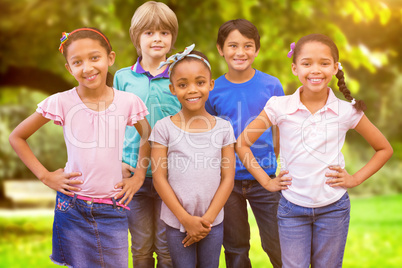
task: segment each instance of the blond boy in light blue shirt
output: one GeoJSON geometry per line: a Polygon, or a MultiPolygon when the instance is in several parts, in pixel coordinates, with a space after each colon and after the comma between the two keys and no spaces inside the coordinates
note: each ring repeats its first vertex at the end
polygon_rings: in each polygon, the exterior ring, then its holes
{"type": "MultiPolygon", "coordinates": [[[[140,97],[146,105],[149,112],[147,118],[152,128],[158,120],[166,116],[175,114],[182,108],[176,97],[170,93],[168,71],[166,67],[158,70],[159,63],[166,60],[166,56],[172,49],[176,40],[178,32],[178,23],[176,15],[168,6],[160,2],[148,1],[139,7],[133,15],[130,30],[130,36],[139,56],[136,63],[132,66],[124,68],[116,72],[114,79],[114,87],[123,91],[131,92],[140,97]]],[[[136,185],[138,190],[129,205],[131,209],[128,213],[129,228],[132,239],[132,254],[134,267],[155,267],[154,252],[157,256],[157,268],[172,267],[171,259],[168,251],[165,234],[165,225],[160,219],[161,200],[153,187],[151,170],[149,165],[146,177],[144,181],[135,178],[135,169],[138,164],[138,152],[140,144],[140,137],[135,128],[127,127],[123,149],[122,163],[123,177],[129,177],[134,176],[132,183],[136,185]]]]}

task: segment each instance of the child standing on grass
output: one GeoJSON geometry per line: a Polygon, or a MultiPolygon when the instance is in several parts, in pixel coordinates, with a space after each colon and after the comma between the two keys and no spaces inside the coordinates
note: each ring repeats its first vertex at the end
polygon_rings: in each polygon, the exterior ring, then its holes
{"type": "MultiPolygon", "coordinates": [[[[178,32],[178,23],[175,13],[166,5],[160,2],[148,1],[139,7],[135,12],[132,18],[130,30],[130,36],[139,56],[136,63],[132,66],[124,68],[115,73],[114,86],[119,90],[133,93],[142,99],[150,113],[147,118],[152,128],[158,120],[176,113],[180,110],[180,104],[176,97],[170,93],[168,71],[166,67],[158,69],[160,62],[165,61],[167,55],[174,46],[178,32]]],[[[138,161],[138,152],[140,145],[140,135],[134,127],[127,126],[123,151],[122,165],[124,178],[133,176],[136,186],[136,192],[129,206],[131,210],[127,211],[132,244],[131,248],[134,267],[140,267],[151,268],[155,267],[154,253],[156,253],[158,268],[167,268],[172,266],[166,241],[165,230],[165,224],[160,219],[160,210],[162,201],[153,187],[151,167],[148,168],[145,179],[135,174],[138,161]]]]}
{"type": "Polygon", "coordinates": [[[177,54],[168,59],[165,64],[170,64],[169,70],[171,83],[169,86],[171,91],[178,99],[182,105],[181,111],[173,116],[169,116],[157,122],[151,133],[152,148],[151,159],[154,178],[154,185],[163,201],[161,213],[161,218],[167,225],[167,240],[174,268],[218,267],[221,248],[223,240],[223,207],[233,187],[235,158],[233,144],[235,140],[233,130],[229,122],[220,118],[210,115],[205,109],[205,103],[214,85],[209,64],[206,56],[199,52],[192,51],[195,45],[191,45],[181,54],[177,54]]]}
{"type": "Polygon", "coordinates": [[[150,127],[145,117],[148,113],[144,103],[135,95],[119,91],[111,87],[112,80],[107,68],[114,63],[115,55],[107,37],[96,28],[80,28],[68,33],[63,33],[62,42],[59,49],[66,59],[66,68],[78,82],[78,86],[70,90],[52,95],[40,103],[35,113],[19,124],[9,137],[11,145],[28,168],[47,186],[57,191],[53,231],[53,249],[51,258],[56,264],[74,267],[128,267],[128,248],[127,217],[125,211],[134,193],[132,179],[123,179],[121,169],[121,153],[126,125],[133,125],[141,135],[140,157],[145,165],[137,168],[138,176],[144,178],[149,159],[150,147],[147,140],[150,132],[150,127]],[[37,159],[27,143],[27,139],[50,120],[63,127],[68,157],[65,168],[50,172],[37,159]]]}
{"type": "Polygon", "coordinates": [[[278,221],[283,267],[328,267],[342,267],[343,258],[350,218],[350,203],[347,189],[358,186],[380,169],[392,155],[393,151],[388,141],[363,113],[365,107],[364,103],[353,98],[346,86],[337,48],[331,39],[321,34],[311,34],[301,38],[296,44],[292,44],[288,56],[293,58],[292,71],[299,79],[302,84],[293,95],[271,98],[258,117],[248,125],[237,141],[236,151],[252,175],[269,191],[282,191],[278,212],[278,221]],[[267,128],[276,124],[280,130],[280,148],[281,172],[277,179],[271,180],[256,162],[250,147],[267,128]],[[375,153],[366,165],[353,175],[344,170],[345,164],[341,151],[348,129],[355,129],[374,149],[375,153]],[[338,84],[340,90],[349,102],[339,100],[328,86],[334,74],[339,79],[338,84]]]}
{"type": "MultiPolygon", "coordinates": [[[[253,68],[252,65],[260,50],[260,37],[257,29],[251,22],[244,19],[226,21],[219,29],[217,41],[217,46],[219,53],[225,60],[228,66],[228,72],[217,79],[206,105],[207,111],[212,114],[228,120],[232,123],[237,138],[251,120],[258,116],[267,101],[273,96],[280,96],[284,94],[281,84],[277,78],[253,68]]],[[[263,188],[247,170],[237,158],[236,165],[236,171],[234,188],[224,208],[225,212],[224,229],[224,243],[226,263],[228,267],[252,267],[249,257],[250,243],[250,227],[248,221],[247,200],[253,212],[259,229],[262,248],[268,255],[272,264],[276,268],[282,267],[276,213],[280,197],[279,193],[272,193],[263,188]]],[[[268,128],[251,149],[255,155],[258,162],[269,175],[274,179],[277,166],[276,158],[279,151],[278,139],[273,139],[277,130],[268,128]]]]}

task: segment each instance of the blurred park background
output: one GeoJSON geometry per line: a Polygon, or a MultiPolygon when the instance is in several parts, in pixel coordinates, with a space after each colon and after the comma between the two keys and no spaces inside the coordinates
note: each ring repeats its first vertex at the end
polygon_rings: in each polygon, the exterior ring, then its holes
{"type": "MultiPolygon", "coordinates": [[[[279,78],[287,94],[293,93],[300,83],[291,71],[291,60],[286,57],[290,44],[308,33],[322,33],[331,37],[338,46],[347,84],[356,99],[363,99],[368,107],[366,114],[390,141],[394,149],[394,155],[384,168],[363,184],[349,191],[352,197],[352,218],[345,256],[344,267],[402,267],[402,139],[402,0],[335,0],[331,1],[315,0],[308,1],[274,0],[205,0],[201,1],[179,0],[164,1],[177,15],[179,22],[179,34],[174,53],[193,43],[210,59],[214,79],[226,72],[226,64],[216,51],[216,36],[220,25],[229,19],[246,18],[256,25],[261,36],[261,49],[253,67],[279,78]]],[[[87,26],[100,28],[108,37],[117,56],[116,63],[109,69],[112,73],[121,68],[132,65],[137,57],[128,33],[132,16],[136,8],[147,1],[127,0],[96,0],[92,1],[70,0],[0,0],[0,234],[0,267],[54,267],[50,262],[52,213],[48,208],[52,206],[54,193],[37,185],[37,181],[29,170],[21,162],[8,143],[8,135],[17,124],[36,110],[36,104],[51,94],[73,88],[76,80],[65,70],[63,57],[58,51],[62,31],[70,32],[76,28],[87,26]]],[[[65,166],[66,156],[62,128],[50,123],[29,139],[33,151],[49,170],[55,170],[65,166]]],[[[353,173],[363,166],[373,154],[373,150],[356,132],[350,131],[343,149],[349,173],[353,173]]],[[[258,230],[251,215],[250,220],[253,232],[251,256],[253,267],[270,267],[258,241],[258,230]]],[[[334,78],[331,86],[341,98],[336,85],[334,78]]],[[[221,268],[225,264],[222,257],[221,268]]]]}

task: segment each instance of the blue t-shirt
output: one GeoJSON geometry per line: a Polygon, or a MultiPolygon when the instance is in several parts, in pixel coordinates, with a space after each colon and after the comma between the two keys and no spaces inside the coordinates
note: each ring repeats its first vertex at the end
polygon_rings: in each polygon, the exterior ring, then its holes
{"type": "MultiPolygon", "coordinates": [[[[237,84],[229,81],[223,75],[216,80],[214,89],[210,92],[206,107],[207,111],[212,115],[218,116],[231,122],[236,138],[240,135],[247,125],[257,117],[261,112],[269,99],[273,96],[283,96],[284,92],[281,83],[277,78],[255,69],[255,74],[252,79],[244,83],[237,84]]],[[[267,129],[252,146],[251,149],[257,161],[265,171],[269,175],[275,174],[277,166],[273,145],[271,128],[267,129]]],[[[236,171],[235,180],[254,180],[254,177],[247,171],[236,154],[236,171]]]]}
{"type": "MultiPolygon", "coordinates": [[[[162,73],[154,77],[148,72],[144,70],[140,64],[140,59],[139,57],[135,65],[118,70],[115,74],[114,79],[114,86],[116,89],[133,93],[139,97],[145,104],[149,113],[146,117],[152,129],[157,121],[167,116],[175,114],[181,110],[181,105],[176,96],[172,94],[169,89],[169,85],[168,68],[162,73]]],[[[127,126],[126,129],[123,147],[122,161],[134,167],[137,165],[138,155],[141,137],[134,126],[127,126]]],[[[149,166],[147,173],[148,178],[152,176],[151,167],[149,166]]]]}

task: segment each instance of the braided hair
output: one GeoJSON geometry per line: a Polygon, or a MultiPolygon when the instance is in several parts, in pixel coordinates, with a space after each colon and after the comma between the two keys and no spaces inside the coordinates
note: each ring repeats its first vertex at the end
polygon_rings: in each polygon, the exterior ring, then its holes
{"type": "MultiPolygon", "coordinates": [[[[295,47],[293,54],[293,63],[296,63],[297,56],[302,48],[304,44],[311,42],[319,42],[329,47],[331,51],[332,56],[335,62],[339,62],[339,52],[337,47],[333,41],[328,37],[322,34],[309,34],[299,39],[295,47]]],[[[351,94],[350,90],[347,87],[345,81],[344,73],[339,67],[336,76],[338,80],[337,86],[338,84],[339,89],[347,100],[351,101],[354,99],[351,94]]],[[[359,111],[365,111],[366,107],[365,103],[361,100],[355,100],[354,108],[359,111]]]]}

